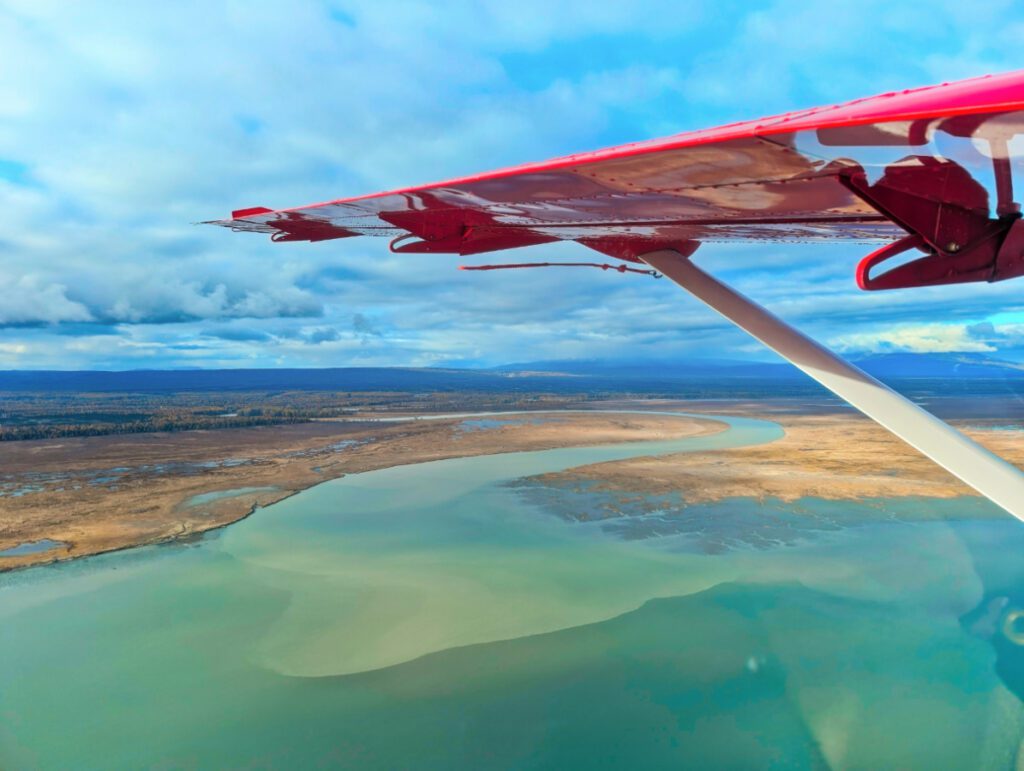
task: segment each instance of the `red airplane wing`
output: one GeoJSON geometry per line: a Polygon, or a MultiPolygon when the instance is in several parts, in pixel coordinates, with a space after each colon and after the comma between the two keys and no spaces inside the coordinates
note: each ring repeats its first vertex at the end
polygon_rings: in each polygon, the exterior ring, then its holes
{"type": "Polygon", "coordinates": [[[551,160],[425,186],[287,210],[247,209],[216,225],[271,234],[277,241],[315,241],[363,235],[387,235],[395,252],[473,254],[572,239],[597,250],[660,272],[1015,516],[1024,521],[1024,474],[693,264],[688,258],[702,241],[819,241],[839,239],[891,242],[864,259],[857,272],[858,283],[867,290],[1005,279],[1024,274],[1024,224],[1013,188],[1024,163],[1024,71],[909,91],[551,160]],[[925,253],[877,275],[878,269],[912,248],[925,253]]]}
{"type": "Polygon", "coordinates": [[[1014,226],[1020,211],[1013,192],[1014,169],[1020,175],[1024,156],[1024,71],[896,93],[534,163],[444,182],[284,210],[246,209],[213,224],[271,234],[275,241],[317,241],[363,235],[390,236],[395,252],[475,254],[570,239],[628,261],[650,249],[702,241],[826,241],[840,239],[892,244],[867,257],[858,275],[863,287],[874,288],[1007,278],[1024,272],[1020,254],[1024,236],[1014,226]],[[929,256],[875,279],[868,274],[887,258],[915,246],[929,256]]]}

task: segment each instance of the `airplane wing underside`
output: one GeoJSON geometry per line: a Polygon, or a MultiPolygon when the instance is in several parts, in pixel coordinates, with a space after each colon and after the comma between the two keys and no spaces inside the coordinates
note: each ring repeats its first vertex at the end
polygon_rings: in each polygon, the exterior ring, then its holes
{"type": "Polygon", "coordinates": [[[244,208],[216,225],[270,234],[276,241],[317,241],[365,235],[390,237],[397,253],[477,254],[562,240],[577,241],[624,260],[636,260],[637,250],[686,242],[812,242],[848,240],[885,244],[910,236],[903,250],[914,248],[936,259],[925,270],[865,286],[875,288],[1009,278],[1024,272],[1019,260],[998,253],[1021,209],[1013,188],[1024,176],[1024,73],[1012,73],[893,94],[560,158],[429,185],[289,209],[244,208]]]}

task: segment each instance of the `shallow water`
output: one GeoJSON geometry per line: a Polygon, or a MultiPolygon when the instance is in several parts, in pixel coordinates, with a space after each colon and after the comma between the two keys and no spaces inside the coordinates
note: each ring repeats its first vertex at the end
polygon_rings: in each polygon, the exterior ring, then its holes
{"type": "Polygon", "coordinates": [[[49,539],[42,539],[37,541],[24,542],[4,550],[0,550],[0,556],[18,556],[43,552],[57,548],[66,547],[66,543],[49,539]]]}
{"type": "Polygon", "coordinates": [[[515,427],[527,425],[539,425],[556,422],[561,422],[565,419],[549,415],[539,417],[503,417],[475,418],[462,420],[456,427],[457,433],[470,433],[504,427],[515,427]]]}
{"type": "MultiPolygon", "coordinates": [[[[0,576],[0,768],[275,767],[697,767],[1010,767],[1017,748],[1022,710],[1015,694],[1016,650],[1000,632],[1008,611],[1020,604],[1022,528],[972,500],[769,504],[773,529],[783,515],[798,535],[764,545],[741,537],[759,524],[755,503],[723,502],[746,513],[716,523],[722,549],[704,554],[695,528],[625,534],[556,515],[508,483],[527,476],[612,458],[769,441],[782,433],[773,423],[731,418],[728,433],[685,440],[456,459],[352,475],[304,491],[196,544],[138,550],[0,576]],[[878,507],[928,506],[948,521],[910,525],[908,515],[879,518],[878,507]],[[826,512],[830,528],[808,525],[808,512],[826,512]]],[[[701,509],[710,526],[717,509],[701,509]]]]}
{"type": "Polygon", "coordinates": [[[83,484],[93,487],[105,486],[111,489],[117,489],[117,485],[132,475],[150,476],[157,475],[169,475],[192,476],[220,468],[231,468],[250,464],[254,460],[246,458],[229,458],[220,460],[200,461],[181,461],[125,467],[90,469],[71,472],[33,472],[14,474],[0,474],[0,497],[20,497],[44,492],[59,491],[67,488],[80,489],[83,484]]]}
{"type": "Polygon", "coordinates": [[[185,507],[192,507],[201,506],[221,500],[234,497],[256,493],[277,491],[279,488],[272,486],[264,486],[262,487],[245,487],[222,490],[199,494],[190,497],[185,503],[185,507]]]}

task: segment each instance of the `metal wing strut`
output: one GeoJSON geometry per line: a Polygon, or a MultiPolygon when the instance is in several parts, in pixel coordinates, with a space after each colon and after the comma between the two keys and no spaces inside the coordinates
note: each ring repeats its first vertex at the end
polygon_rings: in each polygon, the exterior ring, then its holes
{"type": "Polygon", "coordinates": [[[1024,472],[993,454],[950,426],[778,318],[758,304],[706,273],[677,251],[666,249],[639,255],[641,260],[664,275],[787,360],[864,414],[915,448],[1018,519],[1024,521],[1024,472]]]}

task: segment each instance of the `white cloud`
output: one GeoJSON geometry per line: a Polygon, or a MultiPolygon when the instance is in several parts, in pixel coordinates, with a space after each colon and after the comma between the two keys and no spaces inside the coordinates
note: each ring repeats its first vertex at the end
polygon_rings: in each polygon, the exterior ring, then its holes
{"type": "Polygon", "coordinates": [[[989,353],[999,350],[989,342],[975,338],[966,324],[932,323],[930,324],[902,325],[878,331],[853,333],[835,338],[830,343],[841,350],[878,353],[898,351],[922,353],[971,352],[989,353]]]}
{"type": "MultiPolygon", "coordinates": [[[[25,165],[28,185],[0,181],[0,202],[7,224],[0,236],[0,336],[6,346],[19,346],[22,365],[108,366],[156,357],[167,365],[396,363],[727,352],[744,338],[666,283],[572,270],[472,277],[455,271],[456,258],[394,257],[382,243],[363,240],[287,245],[190,224],[247,205],[288,206],[455,175],[601,145],[685,125],[698,126],[905,85],[1011,66],[1014,33],[1004,7],[985,8],[964,25],[962,3],[929,4],[929,29],[918,30],[919,15],[877,1],[813,6],[800,3],[643,3],[457,2],[322,2],[268,3],[76,4],[25,0],[0,8],[0,49],[14,66],[0,68],[0,159],[25,165]],[[27,325],[95,325],[97,333],[14,329],[27,325]],[[353,317],[373,321],[355,330],[353,317]]],[[[850,277],[856,253],[848,247],[766,249],[712,247],[700,256],[775,310],[828,339],[870,319],[926,318],[956,297],[956,315],[978,317],[977,306],[1018,302],[1009,288],[969,287],[878,297],[856,293],[850,277]]],[[[571,246],[533,249],[538,259],[580,255],[571,246]]]]}
{"type": "Polygon", "coordinates": [[[29,324],[91,321],[93,317],[85,306],[68,299],[65,286],[53,283],[49,284],[43,282],[38,276],[31,274],[21,276],[12,280],[0,274],[0,324],[19,326],[29,324]]]}

